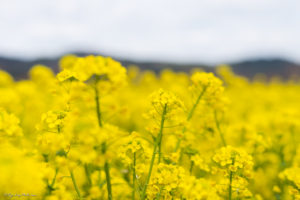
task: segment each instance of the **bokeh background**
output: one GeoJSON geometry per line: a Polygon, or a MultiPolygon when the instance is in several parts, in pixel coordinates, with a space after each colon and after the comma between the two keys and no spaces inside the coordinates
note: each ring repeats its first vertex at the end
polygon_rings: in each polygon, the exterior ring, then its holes
{"type": "Polygon", "coordinates": [[[57,61],[62,55],[71,53],[80,55],[99,54],[112,57],[120,61],[126,66],[134,64],[139,66],[143,69],[151,69],[157,71],[164,68],[187,71],[195,67],[201,67],[209,71],[213,71],[216,65],[224,63],[231,65],[236,73],[251,78],[258,74],[264,74],[267,78],[275,75],[287,79],[293,78],[300,75],[300,14],[300,1],[294,0],[155,0],[54,0],[50,1],[42,0],[0,0],[0,67],[12,74],[17,78],[25,78],[28,70],[33,64],[45,64],[57,70],[57,61]]]}

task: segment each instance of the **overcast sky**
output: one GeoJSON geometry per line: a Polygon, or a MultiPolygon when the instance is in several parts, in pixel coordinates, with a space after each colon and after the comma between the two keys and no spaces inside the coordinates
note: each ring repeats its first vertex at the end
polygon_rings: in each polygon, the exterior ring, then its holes
{"type": "Polygon", "coordinates": [[[180,62],[193,62],[216,63],[235,61],[248,58],[284,57],[300,63],[300,0],[168,0],[73,0],[0,0],[0,55],[19,57],[30,59],[44,56],[48,57],[57,56],[69,51],[85,51],[103,53],[113,56],[118,56],[140,60],[158,60],[180,62]]]}

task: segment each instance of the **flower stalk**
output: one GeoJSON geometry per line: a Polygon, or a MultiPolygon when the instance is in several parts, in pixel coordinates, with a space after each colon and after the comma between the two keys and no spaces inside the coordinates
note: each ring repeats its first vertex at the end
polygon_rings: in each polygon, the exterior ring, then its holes
{"type": "Polygon", "coordinates": [[[90,170],[88,164],[86,164],[88,163],[84,164],[85,173],[87,178],[88,186],[90,187],[92,184],[90,170]]]}
{"type": "Polygon", "coordinates": [[[132,196],[132,200],[135,200],[135,183],[136,179],[135,181],[136,177],[136,152],[134,152],[133,157],[133,178],[132,176],[133,180],[132,179],[133,183],[133,187],[132,196]]]}
{"type": "Polygon", "coordinates": [[[48,185],[48,194],[50,195],[54,189],[54,187],[56,179],[59,169],[57,168],[56,167],[54,178],[53,177],[52,181],[50,185],[48,185]]]}
{"type": "Polygon", "coordinates": [[[108,195],[108,199],[111,200],[112,200],[112,190],[111,181],[109,169],[109,164],[106,160],[104,167],[106,178],[107,185],[108,195]]]}
{"type": "Polygon", "coordinates": [[[96,86],[95,87],[95,96],[96,108],[96,112],[99,126],[101,127],[103,126],[102,121],[101,112],[100,103],[99,92],[96,86]]]}
{"type": "MultiPolygon", "coordinates": [[[[229,186],[228,191],[229,195],[228,193],[228,199],[231,200],[232,198],[232,185],[233,175],[233,171],[230,170],[229,181],[229,186]]],[[[235,161],[233,158],[232,163],[233,166],[235,162],[235,161]]]]}
{"type": "MultiPolygon", "coordinates": [[[[108,199],[111,200],[112,200],[112,188],[110,174],[110,167],[108,161],[106,160],[104,165],[104,169],[106,177],[106,182],[108,195],[108,199]]],[[[99,92],[95,84],[95,95],[96,107],[96,111],[99,127],[103,127],[101,111],[100,104],[99,92]]],[[[103,152],[104,154],[106,151],[106,143],[104,143],[104,147],[103,152]]]]}
{"type": "Polygon", "coordinates": [[[165,104],[162,115],[160,130],[158,137],[159,137],[158,140],[159,138],[158,148],[159,146],[158,152],[159,156],[158,154],[158,163],[160,163],[161,159],[161,154],[162,156],[161,149],[162,141],[163,133],[163,129],[165,120],[165,116],[167,111],[167,104],[165,104]]]}
{"type": "MultiPolygon", "coordinates": [[[[200,94],[198,96],[196,100],[196,101],[193,106],[189,112],[186,120],[189,121],[190,121],[193,116],[194,113],[199,103],[205,92],[207,87],[204,87],[200,94]]],[[[175,149],[174,153],[175,152],[177,152],[177,151],[180,147],[181,142],[181,138],[178,138],[177,143],[175,149]]],[[[186,129],[186,128],[185,126],[182,130],[182,133],[185,133],[186,129]]]]}
{"type": "Polygon", "coordinates": [[[156,141],[154,145],[154,147],[150,164],[149,170],[144,187],[142,192],[141,199],[144,200],[145,200],[146,196],[147,187],[150,181],[151,176],[154,163],[155,159],[157,153],[159,153],[159,160],[157,161],[160,161],[160,158],[161,152],[156,149],[160,149],[161,150],[161,142],[163,131],[163,130],[165,119],[166,114],[167,110],[167,104],[165,104],[162,115],[160,127],[159,133],[156,139],[156,141]]]}
{"type": "Polygon", "coordinates": [[[229,189],[229,194],[228,199],[231,200],[232,198],[232,183],[233,173],[231,170],[229,178],[230,180],[229,186],[228,191],[229,189]]]}
{"type": "Polygon", "coordinates": [[[215,109],[214,114],[214,116],[216,124],[217,129],[219,133],[223,146],[226,146],[227,144],[224,137],[222,130],[221,132],[220,124],[217,117],[217,112],[215,109]]]}
{"type": "Polygon", "coordinates": [[[79,198],[80,199],[81,199],[81,195],[78,187],[76,181],[72,170],[70,170],[70,174],[73,184],[74,187],[79,198]]]}

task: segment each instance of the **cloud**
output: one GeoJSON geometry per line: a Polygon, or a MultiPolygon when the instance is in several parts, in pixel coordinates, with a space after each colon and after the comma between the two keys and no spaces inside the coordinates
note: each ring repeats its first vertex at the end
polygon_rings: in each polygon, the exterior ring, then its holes
{"type": "Polygon", "coordinates": [[[2,0],[0,5],[0,54],[28,58],[33,58],[43,56],[56,56],[68,51],[81,50],[89,50],[108,53],[113,55],[143,60],[153,59],[186,62],[197,62],[218,63],[241,59],[248,57],[281,56],[300,61],[299,39],[300,29],[299,23],[300,17],[298,10],[300,2],[295,0],[282,1],[278,0],[201,0],[112,0],[108,1],[100,0],[54,0],[50,1],[38,0],[2,0]]]}

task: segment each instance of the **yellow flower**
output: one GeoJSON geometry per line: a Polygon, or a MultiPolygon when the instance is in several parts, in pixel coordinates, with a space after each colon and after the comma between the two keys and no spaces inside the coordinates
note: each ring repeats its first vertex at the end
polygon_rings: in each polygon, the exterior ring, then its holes
{"type": "Polygon", "coordinates": [[[168,91],[162,90],[164,89],[160,89],[157,91],[153,92],[150,96],[151,108],[148,113],[148,115],[155,119],[160,119],[164,111],[165,112],[164,114],[167,118],[171,118],[177,112],[183,109],[184,105],[182,101],[176,96],[172,93],[168,91]]]}
{"type": "Polygon", "coordinates": [[[21,136],[23,135],[21,127],[19,126],[20,122],[18,118],[13,114],[11,114],[7,113],[4,109],[0,108],[0,136],[17,137],[21,136]]]}
{"type": "MultiPolygon", "coordinates": [[[[247,172],[252,169],[253,165],[252,157],[245,152],[244,150],[236,148],[229,146],[228,146],[220,148],[213,157],[213,160],[217,163],[223,168],[226,168],[233,172],[236,172],[237,170],[241,170],[244,172],[247,172]]],[[[243,175],[247,175],[250,176],[246,173],[243,175]]]]}
{"type": "Polygon", "coordinates": [[[60,63],[62,70],[57,76],[58,80],[62,82],[73,78],[83,82],[88,81],[91,79],[103,89],[108,90],[112,90],[117,88],[126,84],[127,79],[126,74],[126,69],[118,62],[108,57],[108,58],[100,56],[95,56],[91,55],[86,57],[76,57],[71,55],[61,59],[60,63]]]}

